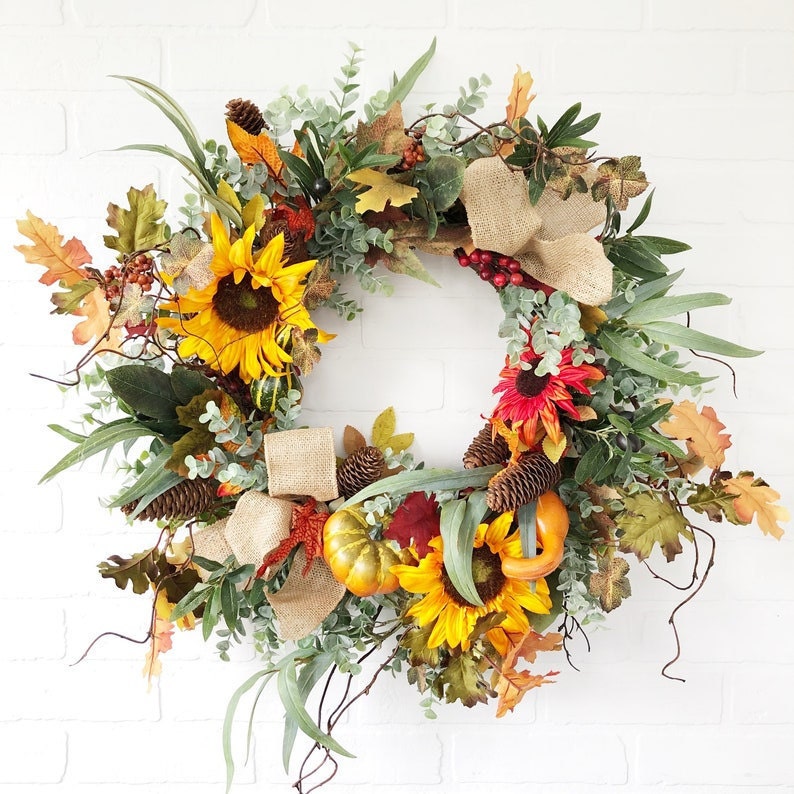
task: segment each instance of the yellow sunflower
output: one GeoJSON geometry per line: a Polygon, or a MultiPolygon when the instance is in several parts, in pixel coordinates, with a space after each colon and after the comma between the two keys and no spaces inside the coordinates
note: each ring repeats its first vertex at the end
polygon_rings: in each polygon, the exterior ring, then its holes
{"type": "Polygon", "coordinates": [[[426,594],[423,598],[412,606],[405,614],[421,627],[434,623],[428,642],[430,649],[446,643],[451,649],[459,645],[464,652],[470,648],[470,636],[478,619],[492,613],[503,612],[507,615],[501,623],[487,632],[487,638],[502,657],[510,647],[510,634],[522,634],[529,630],[529,622],[525,611],[548,615],[551,607],[549,589],[544,579],[538,579],[533,593],[530,582],[505,577],[500,564],[505,557],[522,557],[520,537],[518,530],[508,535],[513,519],[512,512],[505,512],[488,524],[479,524],[474,541],[472,571],[476,589],[485,605],[479,607],[470,604],[455,589],[443,565],[443,542],[439,536],[428,542],[432,550],[416,565],[395,565],[390,569],[398,578],[402,588],[413,593],[426,594]]]}
{"type": "MultiPolygon", "coordinates": [[[[278,375],[292,359],[280,342],[289,336],[283,333],[290,326],[296,326],[304,331],[316,328],[301,301],[305,287],[304,278],[316,264],[316,260],[284,265],[284,235],[275,236],[256,256],[251,252],[256,229],[251,225],[241,238],[231,243],[223,223],[217,215],[211,215],[211,225],[214,256],[210,265],[214,278],[203,290],[190,289],[187,295],[162,306],[177,316],[158,318],[158,324],[185,337],[178,345],[178,353],[185,358],[195,355],[217,371],[227,373],[238,367],[241,378],[245,383],[265,375],[278,375]]],[[[319,330],[319,341],[324,342],[332,337],[319,330]]]]}

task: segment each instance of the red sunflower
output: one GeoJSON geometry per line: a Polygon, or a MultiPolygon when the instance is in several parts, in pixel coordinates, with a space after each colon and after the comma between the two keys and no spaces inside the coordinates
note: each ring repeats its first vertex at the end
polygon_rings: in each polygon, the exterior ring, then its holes
{"type": "Polygon", "coordinates": [[[536,444],[537,423],[539,418],[551,441],[556,445],[562,441],[563,435],[559,420],[559,409],[564,410],[574,421],[581,418],[569,389],[573,389],[585,395],[591,395],[585,381],[599,381],[605,376],[597,367],[587,364],[573,365],[573,350],[567,347],[561,351],[562,358],[558,366],[558,373],[538,375],[535,370],[541,359],[534,351],[530,345],[521,356],[522,363],[533,365],[531,369],[524,369],[519,366],[511,367],[507,363],[500,373],[500,382],[493,390],[493,394],[502,393],[491,419],[505,421],[529,449],[536,444]]]}

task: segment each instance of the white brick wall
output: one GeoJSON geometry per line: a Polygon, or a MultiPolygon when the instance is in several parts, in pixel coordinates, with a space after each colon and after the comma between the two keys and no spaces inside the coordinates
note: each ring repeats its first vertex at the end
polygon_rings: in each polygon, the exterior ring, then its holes
{"type": "MultiPolygon", "coordinates": [[[[470,73],[495,78],[487,112],[500,113],[516,62],[536,75],[537,111],[549,119],[576,99],[605,114],[597,136],[603,152],[638,153],[657,187],[654,231],[693,242],[697,249],[681,258],[687,284],[730,292],[732,307],[703,314],[699,327],[771,350],[764,358],[736,362],[739,399],[733,400],[727,377],[712,400],[734,436],[731,463],[761,470],[794,508],[791,329],[794,154],[789,141],[794,112],[794,4],[789,0],[570,0],[566,3],[508,0],[494,6],[468,0],[389,4],[250,0],[111,3],[104,0],[0,0],[0,250],[3,262],[0,349],[4,371],[0,603],[4,629],[0,643],[0,794],[51,792],[221,792],[224,773],[218,738],[227,696],[256,667],[249,651],[222,665],[197,636],[178,636],[161,681],[146,694],[140,646],[104,640],[85,664],[70,666],[96,633],[113,628],[140,637],[145,630],[145,605],[97,576],[95,565],[107,553],[137,550],[146,540],[145,528],[127,529],[98,505],[96,466],[39,489],[34,483],[64,447],[44,426],[68,418],[61,393],[27,373],[57,375],[75,360],[67,344],[70,320],[48,316],[48,294],[11,246],[20,242],[13,223],[28,208],[84,240],[100,265],[107,260],[100,242],[106,203],[120,200],[131,184],[162,183],[173,201],[181,199],[182,183],[170,163],[146,157],[99,152],[131,142],[175,139],[153,109],[108,74],[135,74],[166,86],[192,114],[206,137],[222,138],[224,102],[242,94],[265,103],[284,84],[328,88],[350,38],[366,49],[362,88],[375,91],[438,35],[438,54],[418,88],[416,104],[453,97],[470,73]]],[[[665,623],[675,597],[648,579],[609,621],[610,630],[591,633],[592,654],[580,646],[578,673],[563,665],[559,680],[498,724],[486,712],[450,707],[434,722],[423,721],[414,690],[389,679],[340,726],[340,738],[359,757],[343,766],[330,791],[434,794],[537,791],[546,794],[780,792],[794,786],[794,639],[794,537],[775,543],[751,528],[718,527],[717,567],[699,599],[680,613],[683,685],[657,676],[674,647],[665,623]]],[[[352,326],[327,316],[326,328],[342,334],[309,384],[306,420],[367,428],[380,408],[395,405],[400,429],[417,432],[417,451],[429,464],[452,465],[485,411],[502,354],[496,335],[498,309],[473,278],[448,261],[428,259],[444,290],[396,280],[393,300],[367,298],[368,315],[352,326]]],[[[262,700],[252,764],[240,773],[234,791],[291,791],[280,765],[280,707],[274,693],[262,700]]]]}

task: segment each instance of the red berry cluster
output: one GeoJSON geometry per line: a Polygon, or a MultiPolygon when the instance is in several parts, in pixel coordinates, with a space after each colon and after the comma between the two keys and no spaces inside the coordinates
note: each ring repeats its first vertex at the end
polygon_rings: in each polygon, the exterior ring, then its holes
{"type": "Polygon", "coordinates": [[[154,283],[153,268],[153,260],[148,254],[142,253],[121,265],[123,267],[113,266],[104,271],[106,299],[110,301],[120,296],[122,284],[138,284],[143,292],[148,292],[154,283]]]}
{"type": "Polygon", "coordinates": [[[457,248],[454,253],[461,267],[471,267],[477,270],[481,280],[490,282],[498,289],[510,284],[517,286],[525,285],[525,277],[521,270],[521,265],[518,260],[492,251],[476,249],[467,254],[462,248],[457,248]]]}
{"type": "Polygon", "coordinates": [[[398,166],[401,170],[406,171],[414,167],[417,163],[425,161],[425,155],[423,145],[415,139],[410,139],[405,146],[402,155],[402,160],[398,166]]]}

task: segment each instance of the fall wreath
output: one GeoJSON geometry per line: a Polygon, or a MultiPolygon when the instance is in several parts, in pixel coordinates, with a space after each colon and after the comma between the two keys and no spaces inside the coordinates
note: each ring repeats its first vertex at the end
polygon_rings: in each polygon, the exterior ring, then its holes
{"type": "MultiPolygon", "coordinates": [[[[357,118],[360,51],[353,46],[329,100],[285,93],[261,111],[251,100],[232,99],[225,110],[230,146],[203,140],[182,108],[160,88],[134,77],[120,78],[165,114],[183,137],[187,152],[151,144],[124,147],[163,154],[182,164],[195,188],[171,220],[151,185],[127,192],[128,207],[109,204],[106,267],[96,267],[83,244],[29,213],[18,228],[33,244],[17,246],[28,262],[44,266],[56,313],[78,315],[73,341],[88,347],[68,383],[91,392],[82,433],[53,424],[75,447],[43,476],[44,481],[94,455],[119,449],[126,483],[107,504],[135,521],[157,521],[155,543],[132,557],[112,556],[98,566],[101,576],[153,599],[145,675],[157,675],[175,629],[200,628],[226,659],[232,645],[251,637],[263,664],[232,698],[223,735],[230,781],[233,773],[230,722],[243,695],[275,678],[286,710],[284,757],[287,765],[298,728],[313,741],[295,785],[304,792],[349,752],[332,735],[337,720],[358,697],[351,684],[371,654],[382,653],[362,692],[383,672],[405,670],[430,717],[441,700],[472,706],[495,699],[497,717],[514,708],[529,690],[556,680],[537,654],[565,650],[568,638],[596,623],[631,594],[627,554],[646,561],[656,547],[672,562],[688,542],[713,558],[714,536],[700,525],[704,520],[751,523],[777,538],[788,515],[774,490],[752,472],[723,470],[729,438],[712,408],[679,397],[685,388],[697,400],[706,381],[679,353],[750,357],[758,353],[690,328],[690,311],[730,302],[719,293],[670,294],[680,271],[670,273],[664,260],[689,248],[676,240],[638,233],[651,212],[652,192],[627,223],[628,203],[649,187],[638,156],[597,156],[589,136],[600,118],[573,106],[552,124],[528,119],[533,78],[518,69],[502,120],[484,125],[474,119],[490,80],[471,77],[454,104],[429,108],[408,124],[401,106],[433,54],[435,43],[405,73],[369,100],[357,118]],[[494,377],[496,401],[473,440],[461,440],[462,469],[426,468],[411,456],[412,433],[398,433],[392,408],[377,416],[369,439],[351,426],[336,440],[333,429],[300,427],[301,392],[331,336],[317,322],[320,306],[352,319],[361,309],[341,288],[349,277],[371,292],[391,289],[382,268],[435,284],[416,250],[448,255],[475,272],[503,308],[506,360],[494,377]],[[311,718],[305,704],[316,684],[336,676],[350,677],[337,705],[320,686],[319,719],[311,718]]],[[[689,588],[698,591],[709,567],[689,588]]]]}

